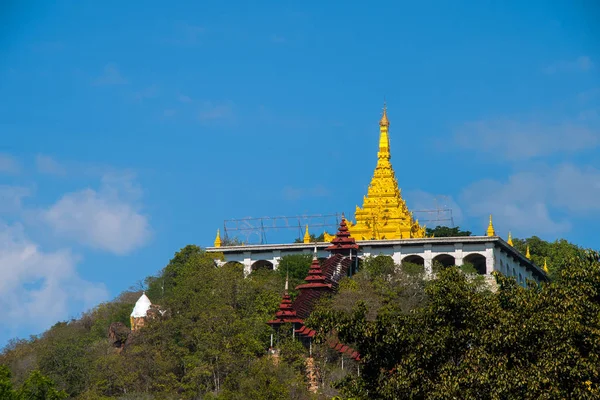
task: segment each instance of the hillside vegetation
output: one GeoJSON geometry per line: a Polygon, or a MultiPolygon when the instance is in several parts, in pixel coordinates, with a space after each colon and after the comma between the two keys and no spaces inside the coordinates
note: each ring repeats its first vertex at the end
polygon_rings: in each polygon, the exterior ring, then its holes
{"type": "Polygon", "coordinates": [[[267,355],[272,330],[265,322],[272,318],[280,301],[287,270],[293,289],[307,273],[310,256],[285,256],[278,271],[260,270],[245,278],[239,264],[216,268],[212,257],[196,246],[183,247],[160,273],[145,280],[146,295],[166,312],[164,316],[150,320],[143,329],[127,337],[108,337],[109,326],[117,321],[129,327],[129,314],[142,291],[126,291],[113,301],[99,305],[76,320],[58,323],[41,336],[11,341],[0,355],[0,399],[77,399],[248,399],[371,398],[598,398],[600,379],[600,326],[600,265],[597,254],[562,241],[550,243],[534,238],[515,241],[515,247],[524,252],[528,244],[534,261],[541,265],[546,258],[554,282],[538,287],[521,288],[511,279],[498,276],[499,290],[492,294],[479,279],[472,279],[468,269],[448,268],[439,272],[435,279],[425,279],[420,269],[407,265],[396,267],[388,256],[366,259],[359,273],[340,282],[339,293],[322,301],[307,323],[320,332],[312,352],[319,371],[320,394],[307,392],[305,362],[307,350],[284,329],[275,339],[281,351],[278,363],[267,355]],[[360,365],[342,358],[327,345],[333,334],[362,353],[360,365]]]}

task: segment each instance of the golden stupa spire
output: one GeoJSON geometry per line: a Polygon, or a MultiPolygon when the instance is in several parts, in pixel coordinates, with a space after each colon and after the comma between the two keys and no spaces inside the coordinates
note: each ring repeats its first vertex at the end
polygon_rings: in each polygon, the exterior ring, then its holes
{"type": "Polygon", "coordinates": [[[527,245],[526,250],[526,255],[525,255],[527,259],[531,259],[531,257],[529,245],[527,245]]]}
{"type": "Polygon", "coordinates": [[[369,240],[374,239],[381,240],[405,238],[425,238],[425,227],[418,224],[410,213],[402,196],[391,162],[390,141],[388,132],[390,123],[387,114],[387,105],[384,100],[383,112],[379,124],[379,137],[376,167],[367,190],[367,195],[363,197],[362,207],[357,206],[355,213],[355,223],[348,223],[348,228],[352,236],[358,240],[369,240]]]}
{"type": "Polygon", "coordinates": [[[217,231],[216,237],[214,243],[214,247],[221,247],[221,243],[220,232],[218,228],[217,231]]]}
{"type": "Polygon", "coordinates": [[[489,220],[489,224],[487,230],[487,236],[496,236],[492,221],[492,216],[490,213],[489,220]]]}
{"type": "Polygon", "coordinates": [[[550,273],[549,272],[547,264],[547,260],[548,259],[544,258],[544,262],[543,269],[546,274],[550,273]]]}
{"type": "Polygon", "coordinates": [[[391,168],[389,161],[391,157],[390,151],[390,147],[388,131],[389,127],[389,121],[387,117],[387,107],[385,101],[384,102],[383,113],[380,122],[379,121],[380,129],[379,145],[378,160],[379,160],[378,165],[379,165],[381,161],[384,161],[383,166],[391,168]]]}
{"type": "Polygon", "coordinates": [[[382,115],[380,122],[380,126],[383,127],[389,127],[389,121],[387,117],[387,110],[386,101],[384,100],[383,114],[382,115]]]}
{"type": "Polygon", "coordinates": [[[512,235],[510,231],[508,233],[508,237],[507,242],[510,246],[514,246],[512,239],[512,235]]]}
{"type": "Polygon", "coordinates": [[[310,243],[310,236],[308,228],[308,224],[307,224],[305,229],[305,233],[303,238],[303,242],[306,243],[310,243]]]}

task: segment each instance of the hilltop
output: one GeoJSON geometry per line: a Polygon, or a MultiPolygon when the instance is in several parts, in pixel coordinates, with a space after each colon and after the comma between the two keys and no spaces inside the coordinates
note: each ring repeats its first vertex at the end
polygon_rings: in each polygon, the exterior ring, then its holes
{"type": "Polygon", "coordinates": [[[142,290],[125,291],[113,301],[101,304],[75,320],[60,322],[36,338],[13,340],[0,354],[0,363],[8,367],[0,376],[0,391],[9,386],[8,369],[12,387],[19,389],[17,396],[37,388],[55,388],[52,396],[85,399],[177,399],[181,398],[258,399],[353,397],[357,398],[432,397],[434,393],[462,393],[462,398],[474,398],[477,393],[523,394],[523,398],[535,398],[543,393],[577,393],[583,397],[597,395],[600,374],[598,326],[600,271],[598,255],[561,240],[551,244],[534,237],[526,240],[514,239],[517,249],[529,245],[534,260],[547,260],[553,282],[524,289],[511,280],[498,275],[499,290],[492,294],[479,279],[470,279],[469,267],[438,269],[436,279],[428,279],[409,265],[397,266],[386,256],[365,259],[361,272],[340,282],[338,293],[323,300],[306,323],[318,331],[317,342],[310,350],[319,373],[319,394],[311,394],[307,389],[305,360],[308,350],[292,337],[291,330],[282,329],[276,341],[280,357],[275,361],[268,353],[272,330],[267,324],[278,308],[288,271],[292,298],[297,293],[292,289],[305,278],[312,257],[301,255],[285,257],[278,271],[258,270],[245,277],[240,266],[215,267],[213,257],[192,244],[180,250],[159,274],[144,279],[145,294],[168,313],[151,319],[139,331],[130,332],[130,315],[142,290]],[[328,348],[327,343],[332,333],[361,352],[362,361],[357,365],[328,348]],[[115,323],[121,323],[126,331],[109,335],[115,323]]]}

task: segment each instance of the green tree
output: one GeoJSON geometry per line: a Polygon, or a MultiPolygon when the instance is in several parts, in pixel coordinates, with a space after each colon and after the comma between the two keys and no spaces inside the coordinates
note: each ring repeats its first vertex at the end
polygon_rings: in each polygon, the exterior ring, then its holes
{"type": "Polygon", "coordinates": [[[49,378],[41,374],[41,371],[35,370],[29,376],[17,393],[17,400],[61,400],[67,398],[68,396],[66,392],[57,390],[53,381],[49,378]]]}
{"type": "Polygon", "coordinates": [[[9,400],[13,400],[15,397],[11,380],[11,372],[9,368],[4,365],[0,365],[0,399],[9,400]]]}
{"type": "MultiPolygon", "coordinates": [[[[324,237],[324,233],[319,234],[321,235],[315,236],[314,234],[310,234],[309,232],[310,239],[310,243],[320,242],[324,242],[325,241],[324,237]]],[[[303,237],[301,238],[296,238],[294,241],[294,243],[302,243],[304,242],[304,238],[303,237]]]]}
{"type": "Polygon", "coordinates": [[[434,228],[426,228],[426,236],[445,237],[452,237],[471,236],[471,231],[464,231],[457,227],[437,226],[434,228]]]}
{"type": "Polygon", "coordinates": [[[223,238],[221,244],[221,246],[239,246],[244,245],[244,242],[240,239],[237,237],[230,237],[226,236],[228,237],[223,238]]]}
{"type": "Polygon", "coordinates": [[[290,255],[286,255],[281,258],[277,271],[281,278],[285,280],[286,274],[289,274],[289,285],[290,291],[293,295],[295,292],[294,288],[303,282],[307,275],[314,256],[310,254],[292,254],[290,255]]]}
{"type": "Polygon", "coordinates": [[[600,286],[600,264],[598,253],[587,253],[584,259],[574,258],[569,268],[562,269],[555,282],[523,288],[515,280],[498,275],[498,291],[481,290],[481,286],[455,267],[442,269],[425,287],[428,302],[409,313],[390,307],[383,307],[374,321],[367,318],[366,305],[359,303],[352,313],[321,309],[311,317],[312,326],[319,326],[321,341],[327,332],[335,330],[342,342],[355,345],[363,359],[360,376],[350,374],[338,384],[345,397],[377,399],[398,398],[448,399],[452,398],[473,399],[516,398],[528,399],[549,398],[597,398],[600,394],[600,324],[597,317],[600,311],[600,299],[597,294],[600,286]]]}
{"type": "Polygon", "coordinates": [[[532,261],[539,266],[543,266],[546,261],[550,273],[550,277],[554,278],[558,276],[560,270],[571,265],[574,260],[581,260],[585,259],[586,250],[576,245],[571,243],[564,239],[559,239],[553,242],[545,241],[536,236],[525,239],[513,239],[514,247],[523,254],[526,254],[527,245],[529,247],[532,261]]]}
{"type": "Polygon", "coordinates": [[[381,277],[386,277],[394,274],[396,270],[396,266],[393,260],[390,256],[379,255],[377,256],[370,256],[365,258],[362,263],[361,268],[364,271],[372,278],[370,279],[381,277]]]}

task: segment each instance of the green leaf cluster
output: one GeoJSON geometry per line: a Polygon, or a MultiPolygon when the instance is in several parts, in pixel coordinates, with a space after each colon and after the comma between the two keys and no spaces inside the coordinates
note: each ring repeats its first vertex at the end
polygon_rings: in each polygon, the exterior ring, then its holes
{"type": "Polygon", "coordinates": [[[45,376],[38,370],[32,371],[28,377],[23,383],[19,389],[15,390],[11,380],[11,371],[6,365],[0,365],[0,399],[5,400],[59,400],[66,399],[68,396],[66,392],[57,389],[55,384],[52,380],[45,376]]]}
{"type": "MultiPolygon", "coordinates": [[[[54,382],[58,390],[63,390],[70,398],[87,399],[128,398],[166,398],[191,399],[208,397],[222,399],[249,398],[286,398],[293,395],[297,398],[307,395],[298,356],[284,356],[279,364],[268,363],[266,355],[270,340],[271,328],[265,323],[272,318],[280,302],[285,280],[277,271],[259,270],[244,278],[242,265],[232,264],[217,268],[212,255],[196,246],[185,246],[158,275],[145,280],[146,291],[152,302],[167,312],[162,316],[148,320],[145,327],[129,336],[123,349],[116,349],[106,337],[111,323],[121,322],[129,326],[129,315],[141,291],[125,292],[114,301],[100,305],[77,320],[59,323],[40,336],[11,342],[0,356],[0,362],[9,366],[14,375],[3,380],[18,386],[29,385],[31,371],[38,370],[54,382]]],[[[303,257],[301,266],[290,268],[294,276],[306,273],[308,267],[303,257]]],[[[38,375],[35,379],[43,381],[38,375]]]]}
{"type": "Polygon", "coordinates": [[[338,384],[345,398],[374,399],[513,399],[567,398],[592,399],[600,397],[600,257],[596,252],[586,252],[585,257],[573,259],[569,267],[560,270],[554,282],[538,285],[530,281],[528,287],[522,287],[513,279],[496,274],[498,289],[494,292],[482,290],[480,284],[456,267],[443,268],[436,277],[425,284],[426,302],[408,312],[392,307],[382,307],[374,320],[369,319],[366,304],[360,301],[351,312],[321,309],[311,316],[311,322],[320,327],[321,339],[328,332],[335,331],[342,342],[353,343],[360,352],[362,359],[360,375],[348,375],[338,384]]]}

